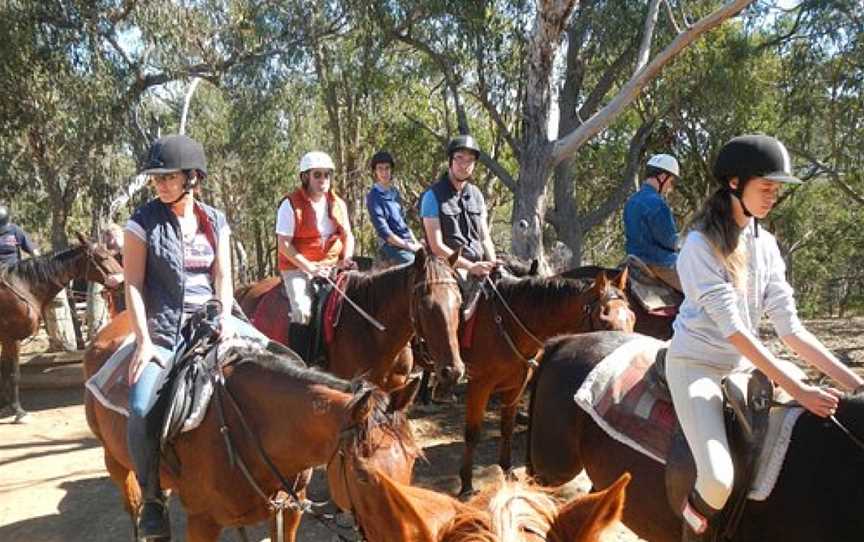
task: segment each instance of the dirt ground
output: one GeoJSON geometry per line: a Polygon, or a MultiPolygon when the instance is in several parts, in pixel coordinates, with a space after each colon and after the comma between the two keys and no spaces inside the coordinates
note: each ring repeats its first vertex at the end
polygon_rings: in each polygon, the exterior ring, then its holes
{"type": "MultiPolygon", "coordinates": [[[[105,472],[100,444],[89,431],[85,420],[81,385],[57,389],[24,390],[24,407],[32,414],[28,425],[12,425],[9,418],[0,420],[0,542],[104,542],[131,539],[130,523],[120,504],[119,493],[105,472]]],[[[415,484],[453,493],[458,489],[457,471],[462,452],[461,437],[464,405],[457,405],[445,411],[434,413],[412,412],[415,434],[424,447],[427,461],[418,463],[415,473],[415,484]]],[[[837,320],[816,320],[808,322],[808,328],[821,339],[844,361],[859,370],[864,368],[864,318],[837,320]]],[[[501,473],[494,465],[497,455],[497,416],[488,412],[485,438],[478,450],[474,474],[480,487],[501,473]]],[[[311,518],[304,518],[298,539],[305,541],[331,541],[335,536],[311,518]]],[[[525,453],[526,427],[517,425],[513,452],[514,464],[521,468],[525,453]]],[[[171,510],[175,540],[183,540],[184,516],[176,497],[171,510]]],[[[328,493],[321,472],[317,472],[309,495],[316,500],[325,500],[328,493]]],[[[609,539],[630,542],[640,540],[621,526],[609,539]]],[[[589,482],[582,476],[567,486],[565,492],[584,491],[589,482]]],[[[251,530],[252,540],[266,540],[266,531],[260,526],[251,530]]],[[[40,340],[28,344],[26,349],[34,353],[45,346],[40,340]]],[[[771,341],[772,348],[784,357],[788,356],[776,339],[771,341]]],[[[239,540],[235,532],[225,532],[220,540],[239,540]]]]}

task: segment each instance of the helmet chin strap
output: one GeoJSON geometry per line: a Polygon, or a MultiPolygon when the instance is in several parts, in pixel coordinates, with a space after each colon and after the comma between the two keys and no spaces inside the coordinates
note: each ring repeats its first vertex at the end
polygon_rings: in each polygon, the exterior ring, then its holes
{"type": "Polygon", "coordinates": [[[172,206],[178,203],[191,194],[195,185],[188,174],[184,183],[184,189],[182,194],[176,199],[171,202],[167,205],[172,206]]]}
{"type": "Polygon", "coordinates": [[[749,218],[753,218],[754,222],[754,237],[758,237],[759,227],[758,218],[753,215],[749,210],[745,204],[743,200],[743,187],[739,186],[739,187],[729,190],[732,195],[736,197],[742,209],[745,216],[749,218]]]}

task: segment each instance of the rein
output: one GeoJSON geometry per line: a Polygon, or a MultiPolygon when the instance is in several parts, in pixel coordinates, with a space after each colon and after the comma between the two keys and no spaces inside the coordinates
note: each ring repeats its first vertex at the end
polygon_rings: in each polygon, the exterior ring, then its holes
{"type": "MultiPolygon", "coordinates": [[[[836,418],[836,415],[832,415],[827,418],[864,453],[864,441],[851,432],[845,425],[836,418]]],[[[797,407],[804,408],[798,401],[790,401],[785,403],[776,401],[773,399],[767,402],[769,407],[784,408],[793,408],[797,407]]]]}
{"type": "Polygon", "coordinates": [[[537,338],[518,317],[506,301],[488,274],[485,279],[501,304],[516,323],[535,344],[538,348],[530,358],[524,355],[517,347],[511,336],[506,330],[503,324],[503,319],[496,309],[493,308],[494,320],[497,328],[516,357],[525,364],[525,376],[520,387],[520,390],[512,404],[506,405],[508,407],[512,407],[519,401],[533,374],[539,365],[536,359],[538,355],[544,349],[544,343],[537,338]]]}
{"type": "Polygon", "coordinates": [[[277,536],[276,542],[284,542],[284,513],[286,509],[291,509],[304,513],[309,513],[327,529],[334,532],[344,542],[350,542],[332,529],[327,522],[333,518],[317,510],[323,505],[301,497],[297,493],[297,487],[302,473],[298,473],[291,484],[278,469],[264,449],[257,435],[252,431],[240,406],[232,393],[225,384],[224,376],[221,372],[214,379],[216,391],[216,402],[219,425],[219,431],[223,437],[231,467],[237,466],[251,487],[262,499],[275,516],[277,536]],[[267,495],[259,483],[255,480],[233,441],[225,417],[223,401],[225,396],[238,417],[242,428],[247,437],[254,443],[259,456],[279,482],[281,486],[272,498],[267,495]],[[287,498],[279,495],[279,491],[285,491],[287,498]]]}

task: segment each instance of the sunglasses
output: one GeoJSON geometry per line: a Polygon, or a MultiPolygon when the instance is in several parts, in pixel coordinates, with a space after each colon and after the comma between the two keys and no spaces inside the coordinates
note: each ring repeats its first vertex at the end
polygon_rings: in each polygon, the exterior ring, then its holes
{"type": "Polygon", "coordinates": [[[315,171],[311,172],[311,177],[317,180],[318,180],[326,178],[332,178],[333,174],[333,172],[328,170],[329,171],[315,171]]]}

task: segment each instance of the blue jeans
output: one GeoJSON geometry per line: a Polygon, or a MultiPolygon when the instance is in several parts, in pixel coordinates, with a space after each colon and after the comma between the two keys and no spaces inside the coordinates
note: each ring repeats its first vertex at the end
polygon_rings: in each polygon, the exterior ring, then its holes
{"type": "MultiPolygon", "coordinates": [[[[163,386],[171,368],[170,364],[174,354],[183,346],[182,338],[172,349],[154,345],[155,352],[164,367],[152,360],[147,363],[138,380],[131,386],[129,401],[129,418],[127,428],[127,443],[139,482],[143,488],[148,485],[148,480],[154,457],[159,453],[159,443],[162,419],[148,419],[149,414],[163,392],[163,386]]],[[[238,336],[258,338],[267,341],[266,337],[250,324],[230,315],[229,321],[238,336]]],[[[170,389],[164,389],[164,393],[170,393],[170,389]]]]}
{"type": "Polygon", "coordinates": [[[410,263],[413,263],[415,256],[413,252],[393,246],[388,243],[383,243],[379,249],[379,258],[386,261],[392,265],[398,265],[410,263]]]}

